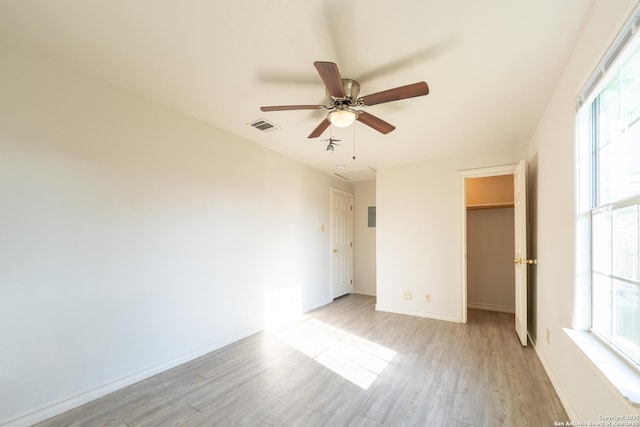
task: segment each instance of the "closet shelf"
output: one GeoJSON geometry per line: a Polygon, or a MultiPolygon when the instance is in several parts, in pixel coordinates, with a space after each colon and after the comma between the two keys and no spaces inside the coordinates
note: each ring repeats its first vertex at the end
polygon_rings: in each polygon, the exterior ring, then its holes
{"type": "Polygon", "coordinates": [[[489,209],[509,208],[513,208],[515,203],[511,202],[505,202],[503,203],[497,203],[477,204],[467,205],[467,210],[489,209]]]}

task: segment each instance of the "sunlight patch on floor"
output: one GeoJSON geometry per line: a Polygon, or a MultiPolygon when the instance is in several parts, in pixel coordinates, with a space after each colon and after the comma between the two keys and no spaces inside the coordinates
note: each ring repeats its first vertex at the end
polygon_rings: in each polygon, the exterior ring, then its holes
{"type": "Polygon", "coordinates": [[[311,318],[305,318],[298,323],[272,331],[278,338],[337,374],[363,389],[368,389],[396,355],[395,351],[362,338],[343,330],[311,318]]]}
{"type": "Polygon", "coordinates": [[[369,388],[396,355],[395,351],[367,340],[341,329],[309,317],[302,314],[302,289],[301,285],[296,285],[265,292],[265,322],[267,331],[294,348],[332,371],[365,390],[369,388]]]}

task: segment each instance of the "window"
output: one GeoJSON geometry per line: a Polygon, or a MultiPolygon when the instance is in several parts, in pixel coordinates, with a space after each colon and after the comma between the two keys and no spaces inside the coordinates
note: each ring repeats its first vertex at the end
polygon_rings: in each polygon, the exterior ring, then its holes
{"type": "Polygon", "coordinates": [[[640,368],[640,116],[640,32],[633,33],[634,24],[630,24],[604,62],[602,72],[593,77],[583,96],[579,98],[578,123],[578,208],[580,216],[590,221],[590,240],[591,330],[640,368]]]}

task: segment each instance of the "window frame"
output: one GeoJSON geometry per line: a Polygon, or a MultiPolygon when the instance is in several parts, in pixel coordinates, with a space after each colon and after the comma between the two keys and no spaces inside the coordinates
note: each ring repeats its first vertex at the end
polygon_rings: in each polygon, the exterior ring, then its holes
{"type": "MultiPolygon", "coordinates": [[[[640,3],[639,3],[590,78],[576,100],[575,154],[576,238],[576,280],[575,284],[576,302],[573,329],[565,328],[565,332],[590,361],[633,407],[640,408],[640,355],[635,362],[606,338],[592,328],[594,307],[593,294],[593,257],[594,245],[593,238],[594,214],[640,204],[640,193],[597,206],[601,189],[596,180],[600,175],[602,165],[600,161],[598,135],[600,123],[599,112],[600,95],[614,78],[609,78],[612,72],[619,73],[622,67],[633,52],[624,49],[632,43],[640,43],[640,3]],[[585,127],[581,121],[584,107],[591,105],[589,127],[585,127]]],[[[640,120],[640,116],[624,124],[625,132],[640,120]]],[[[638,207],[638,252],[640,258],[640,207],[638,207]]],[[[609,279],[611,283],[611,294],[613,299],[613,265],[611,265],[609,279]]],[[[609,225],[609,232],[613,240],[613,225],[609,225]]],[[[640,276],[636,283],[640,293],[640,276]]],[[[612,300],[611,307],[616,305],[612,300]]]]}

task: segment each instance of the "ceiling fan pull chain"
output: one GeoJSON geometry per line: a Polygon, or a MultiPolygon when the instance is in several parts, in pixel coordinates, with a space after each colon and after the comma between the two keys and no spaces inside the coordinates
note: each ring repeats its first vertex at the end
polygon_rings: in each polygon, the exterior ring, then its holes
{"type": "Polygon", "coordinates": [[[356,158],[356,126],[354,123],[353,128],[353,154],[352,159],[355,160],[356,158]]]}

